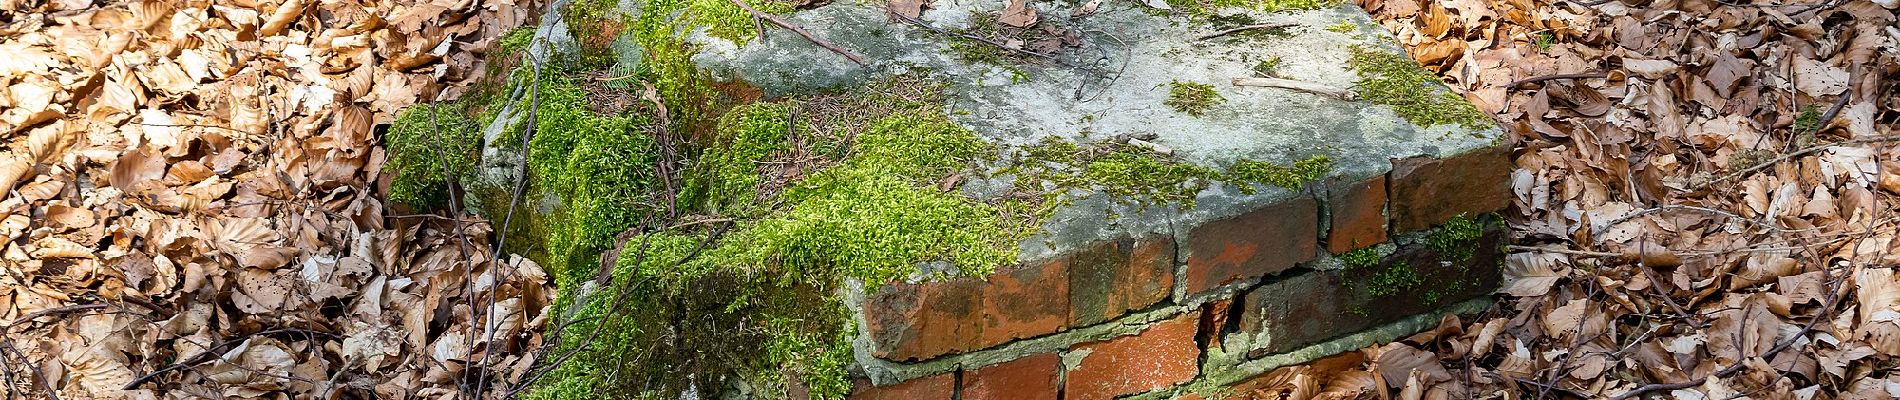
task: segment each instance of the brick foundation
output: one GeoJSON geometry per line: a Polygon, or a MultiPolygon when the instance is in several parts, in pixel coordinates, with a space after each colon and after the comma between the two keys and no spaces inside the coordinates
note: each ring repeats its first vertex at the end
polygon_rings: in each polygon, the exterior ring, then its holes
{"type": "Polygon", "coordinates": [[[853,398],[1024,398],[1107,399],[1146,393],[1172,393],[1199,379],[1227,385],[1239,380],[1229,368],[1298,351],[1305,358],[1351,350],[1332,345],[1309,355],[1318,344],[1403,320],[1489,293],[1497,286],[1506,232],[1493,213],[1509,205],[1508,179],[1496,172],[1509,170],[1507,149],[1487,148],[1444,159],[1397,159],[1388,173],[1367,178],[1317,183],[1286,199],[1192,226],[1174,226],[1175,234],[1107,240],[978,279],[889,284],[877,288],[859,302],[863,323],[861,342],[875,360],[870,379],[859,379],[853,398]]]}

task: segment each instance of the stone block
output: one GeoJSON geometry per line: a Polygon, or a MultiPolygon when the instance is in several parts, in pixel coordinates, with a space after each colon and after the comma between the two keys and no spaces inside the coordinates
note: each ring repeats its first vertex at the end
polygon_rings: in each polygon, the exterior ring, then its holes
{"type": "Polygon", "coordinates": [[[1510,149],[1506,146],[1492,146],[1442,160],[1425,156],[1413,157],[1395,161],[1389,176],[1391,232],[1408,232],[1422,230],[1444,222],[1460,214],[1473,215],[1502,210],[1510,206],[1510,149]]]}
{"type": "Polygon", "coordinates": [[[1198,375],[1198,363],[1201,350],[1195,343],[1198,320],[1192,313],[1154,324],[1138,334],[1074,346],[1070,351],[1070,357],[1080,358],[1067,372],[1064,391],[1066,399],[1077,400],[1108,399],[1165,388],[1191,380],[1198,375]]]}
{"type": "Polygon", "coordinates": [[[1185,276],[1186,293],[1190,296],[1227,284],[1283,271],[1316,256],[1319,235],[1317,201],[1306,197],[1298,197],[1226,219],[1210,222],[1190,230],[1185,243],[1188,252],[1185,276]]]}

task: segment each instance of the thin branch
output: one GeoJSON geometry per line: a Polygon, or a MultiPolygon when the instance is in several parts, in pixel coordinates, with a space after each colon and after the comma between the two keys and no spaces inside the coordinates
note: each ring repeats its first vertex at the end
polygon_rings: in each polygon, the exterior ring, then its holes
{"type": "Polygon", "coordinates": [[[1238,77],[1231,80],[1231,84],[1235,86],[1268,87],[1286,89],[1322,95],[1349,101],[1355,100],[1357,96],[1348,89],[1315,83],[1288,79],[1252,77],[1238,77]]]}
{"type": "Polygon", "coordinates": [[[1516,89],[1525,84],[1536,83],[1554,80],[1579,79],[1591,79],[1606,78],[1607,72],[1587,72],[1583,73],[1561,74],[1540,76],[1514,81],[1508,84],[1507,88],[1516,89]]]}
{"type": "Polygon", "coordinates": [[[1198,36],[1195,40],[1205,40],[1248,30],[1260,29],[1283,28],[1298,25],[1293,23],[1266,23],[1262,24],[1247,25],[1219,31],[1198,36]]]}
{"type": "MultiPolygon", "coordinates": [[[[1900,141],[1900,134],[1877,136],[1817,145],[1793,152],[1788,153],[1745,169],[1708,181],[1696,186],[1694,190],[1701,190],[1713,184],[1736,178],[1777,165],[1784,161],[1834,147],[1840,145],[1874,143],[1894,141],[1900,141]]],[[[1821,124],[1828,122],[1824,120],[1821,124]]]]}
{"type": "Polygon", "coordinates": [[[14,326],[20,325],[40,317],[63,313],[84,311],[108,307],[108,304],[102,303],[87,304],[66,306],[47,309],[30,313],[16,319],[2,328],[10,329],[14,326]]]}
{"type": "Polygon", "coordinates": [[[863,59],[847,50],[821,38],[819,38],[800,27],[774,15],[761,12],[749,6],[742,0],[728,0],[748,12],[756,19],[762,19],[775,25],[788,29],[801,36],[810,42],[847,58],[861,66],[867,65],[863,59]]]}

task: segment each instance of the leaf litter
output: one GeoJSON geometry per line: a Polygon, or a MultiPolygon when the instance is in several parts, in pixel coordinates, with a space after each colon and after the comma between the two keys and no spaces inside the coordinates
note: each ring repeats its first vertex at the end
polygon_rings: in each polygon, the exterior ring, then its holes
{"type": "Polygon", "coordinates": [[[467,230],[455,231],[451,215],[399,215],[384,207],[380,131],[404,106],[468,92],[488,67],[481,61],[502,33],[528,22],[540,5],[535,2],[371,2],[144,0],[111,3],[17,0],[0,2],[0,77],[0,233],[6,240],[0,247],[0,367],[8,395],[48,398],[444,398],[470,392],[481,381],[516,381],[535,361],[552,294],[545,272],[528,260],[460,247],[458,234],[484,247],[492,234],[486,220],[462,215],[467,230]]]}
{"type": "Polygon", "coordinates": [[[1287,399],[1652,398],[1885,399],[1900,395],[1900,279],[1893,270],[1900,265],[1900,132],[1900,103],[1894,92],[1900,77],[1900,40],[1894,1],[1831,0],[1817,2],[1721,1],[1360,0],[1422,63],[1501,123],[1515,152],[1514,207],[1507,214],[1514,237],[1495,304],[1478,315],[1446,315],[1437,327],[1402,340],[1271,372],[1224,390],[1230,397],[1287,399]]]}

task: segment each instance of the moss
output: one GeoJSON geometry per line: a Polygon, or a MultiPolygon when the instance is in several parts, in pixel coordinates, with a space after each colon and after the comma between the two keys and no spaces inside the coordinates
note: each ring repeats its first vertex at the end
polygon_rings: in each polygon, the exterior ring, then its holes
{"type": "Polygon", "coordinates": [[[1243,160],[1236,163],[1228,173],[1228,177],[1243,193],[1252,194],[1256,191],[1250,183],[1265,183],[1297,191],[1307,183],[1324,177],[1331,172],[1332,160],[1328,157],[1321,155],[1297,161],[1290,166],[1251,160],[1243,160]]]}
{"type": "Polygon", "coordinates": [[[1463,214],[1460,214],[1445,222],[1434,232],[1427,236],[1426,243],[1429,248],[1458,265],[1468,264],[1474,255],[1483,231],[1480,221],[1463,214]]]}
{"type": "MultiPolygon", "coordinates": [[[[692,16],[694,25],[707,27],[707,34],[738,43],[745,43],[759,34],[750,13],[726,0],[688,0],[687,7],[692,16]]],[[[789,2],[770,0],[748,0],[748,5],[758,11],[771,14],[787,14],[796,10],[789,2]]]]}
{"type": "MultiPolygon", "coordinates": [[[[543,262],[556,275],[558,284],[571,285],[590,278],[595,266],[594,256],[610,247],[615,235],[631,226],[641,212],[652,209],[648,193],[655,184],[653,143],[647,132],[651,124],[638,115],[601,116],[589,110],[585,95],[570,78],[554,73],[543,73],[534,127],[527,153],[532,199],[551,195],[563,201],[548,221],[546,237],[549,259],[543,262]]],[[[508,127],[502,136],[503,143],[517,143],[528,128],[525,120],[508,127]]]]}
{"type": "Polygon", "coordinates": [[[1020,148],[1011,166],[997,174],[1017,174],[1016,189],[1020,192],[1042,192],[1042,185],[1047,182],[1059,190],[1045,192],[1045,203],[1059,204],[1058,196],[1070,189],[1087,189],[1092,192],[1098,191],[1142,206],[1172,204],[1193,208],[1195,196],[1215,182],[1225,182],[1250,195],[1257,192],[1256,184],[1269,184],[1295,190],[1330,173],[1332,161],[1327,156],[1317,155],[1286,165],[1254,160],[1239,160],[1231,167],[1223,170],[1195,165],[1142,147],[1113,142],[1103,142],[1084,145],[1053,137],[1048,137],[1036,144],[1020,148]]]}
{"type": "Polygon", "coordinates": [[[1344,34],[1350,34],[1358,30],[1357,25],[1349,21],[1343,21],[1323,28],[1327,31],[1344,34]]]}
{"type": "Polygon", "coordinates": [[[1191,204],[1195,195],[1206,188],[1211,180],[1219,178],[1219,172],[1209,168],[1162,158],[1149,150],[1129,147],[1090,161],[1086,165],[1080,177],[1083,181],[1099,185],[1106,193],[1116,196],[1138,198],[1153,203],[1191,204]]]}
{"type": "Polygon", "coordinates": [[[1348,269],[1365,269],[1377,266],[1381,258],[1376,249],[1372,247],[1368,247],[1350,251],[1340,255],[1340,259],[1348,269]]]}
{"type": "Polygon", "coordinates": [[[1798,134],[1808,134],[1820,129],[1820,110],[1815,104],[1809,104],[1802,107],[1801,110],[1794,120],[1791,127],[1798,134]]]}
{"type": "Polygon", "coordinates": [[[1258,62],[1252,67],[1252,71],[1256,74],[1263,77],[1273,77],[1278,76],[1277,69],[1282,62],[1282,58],[1276,55],[1258,62]]]}
{"type": "Polygon", "coordinates": [[[734,216],[744,216],[758,207],[756,188],[760,183],[759,163],[774,153],[785,149],[788,134],[787,117],[789,110],[782,105],[770,103],[759,103],[737,107],[720,118],[714,145],[707,148],[700,156],[694,170],[687,174],[688,183],[681,199],[682,205],[697,208],[716,214],[734,216]]]}
{"type": "Polygon", "coordinates": [[[1487,128],[1493,123],[1490,117],[1455,94],[1444,90],[1435,76],[1404,54],[1386,51],[1361,45],[1352,45],[1348,64],[1359,76],[1353,89],[1356,95],[1376,104],[1391,106],[1398,115],[1415,124],[1422,126],[1455,124],[1474,129],[1487,128]]]}
{"type": "Polygon", "coordinates": [[[502,53],[509,54],[515,53],[527,49],[533,40],[536,29],[532,26],[522,26],[510,30],[501,37],[498,46],[502,53]]]}
{"type": "Polygon", "coordinates": [[[1385,269],[1374,274],[1366,281],[1366,293],[1372,297],[1381,297],[1395,294],[1423,285],[1423,279],[1415,268],[1408,263],[1398,262],[1385,269]]]}
{"type": "Polygon", "coordinates": [[[444,175],[443,167],[446,163],[449,173],[459,178],[467,178],[472,172],[480,150],[481,133],[465,121],[460,104],[421,104],[405,109],[384,135],[384,144],[390,159],[384,164],[385,170],[397,173],[391,182],[387,199],[419,209],[433,209],[446,205],[449,198],[449,177],[444,175]]]}
{"type": "Polygon", "coordinates": [[[1177,111],[1198,117],[1204,115],[1206,110],[1225,101],[1209,84],[1190,82],[1174,81],[1170,83],[1169,97],[1164,103],[1177,111]]]}
{"type": "Polygon", "coordinates": [[[613,55],[610,47],[615,39],[626,27],[616,8],[617,0],[574,0],[560,10],[563,19],[580,50],[568,64],[576,70],[591,70],[605,67],[613,64],[613,55]]]}

